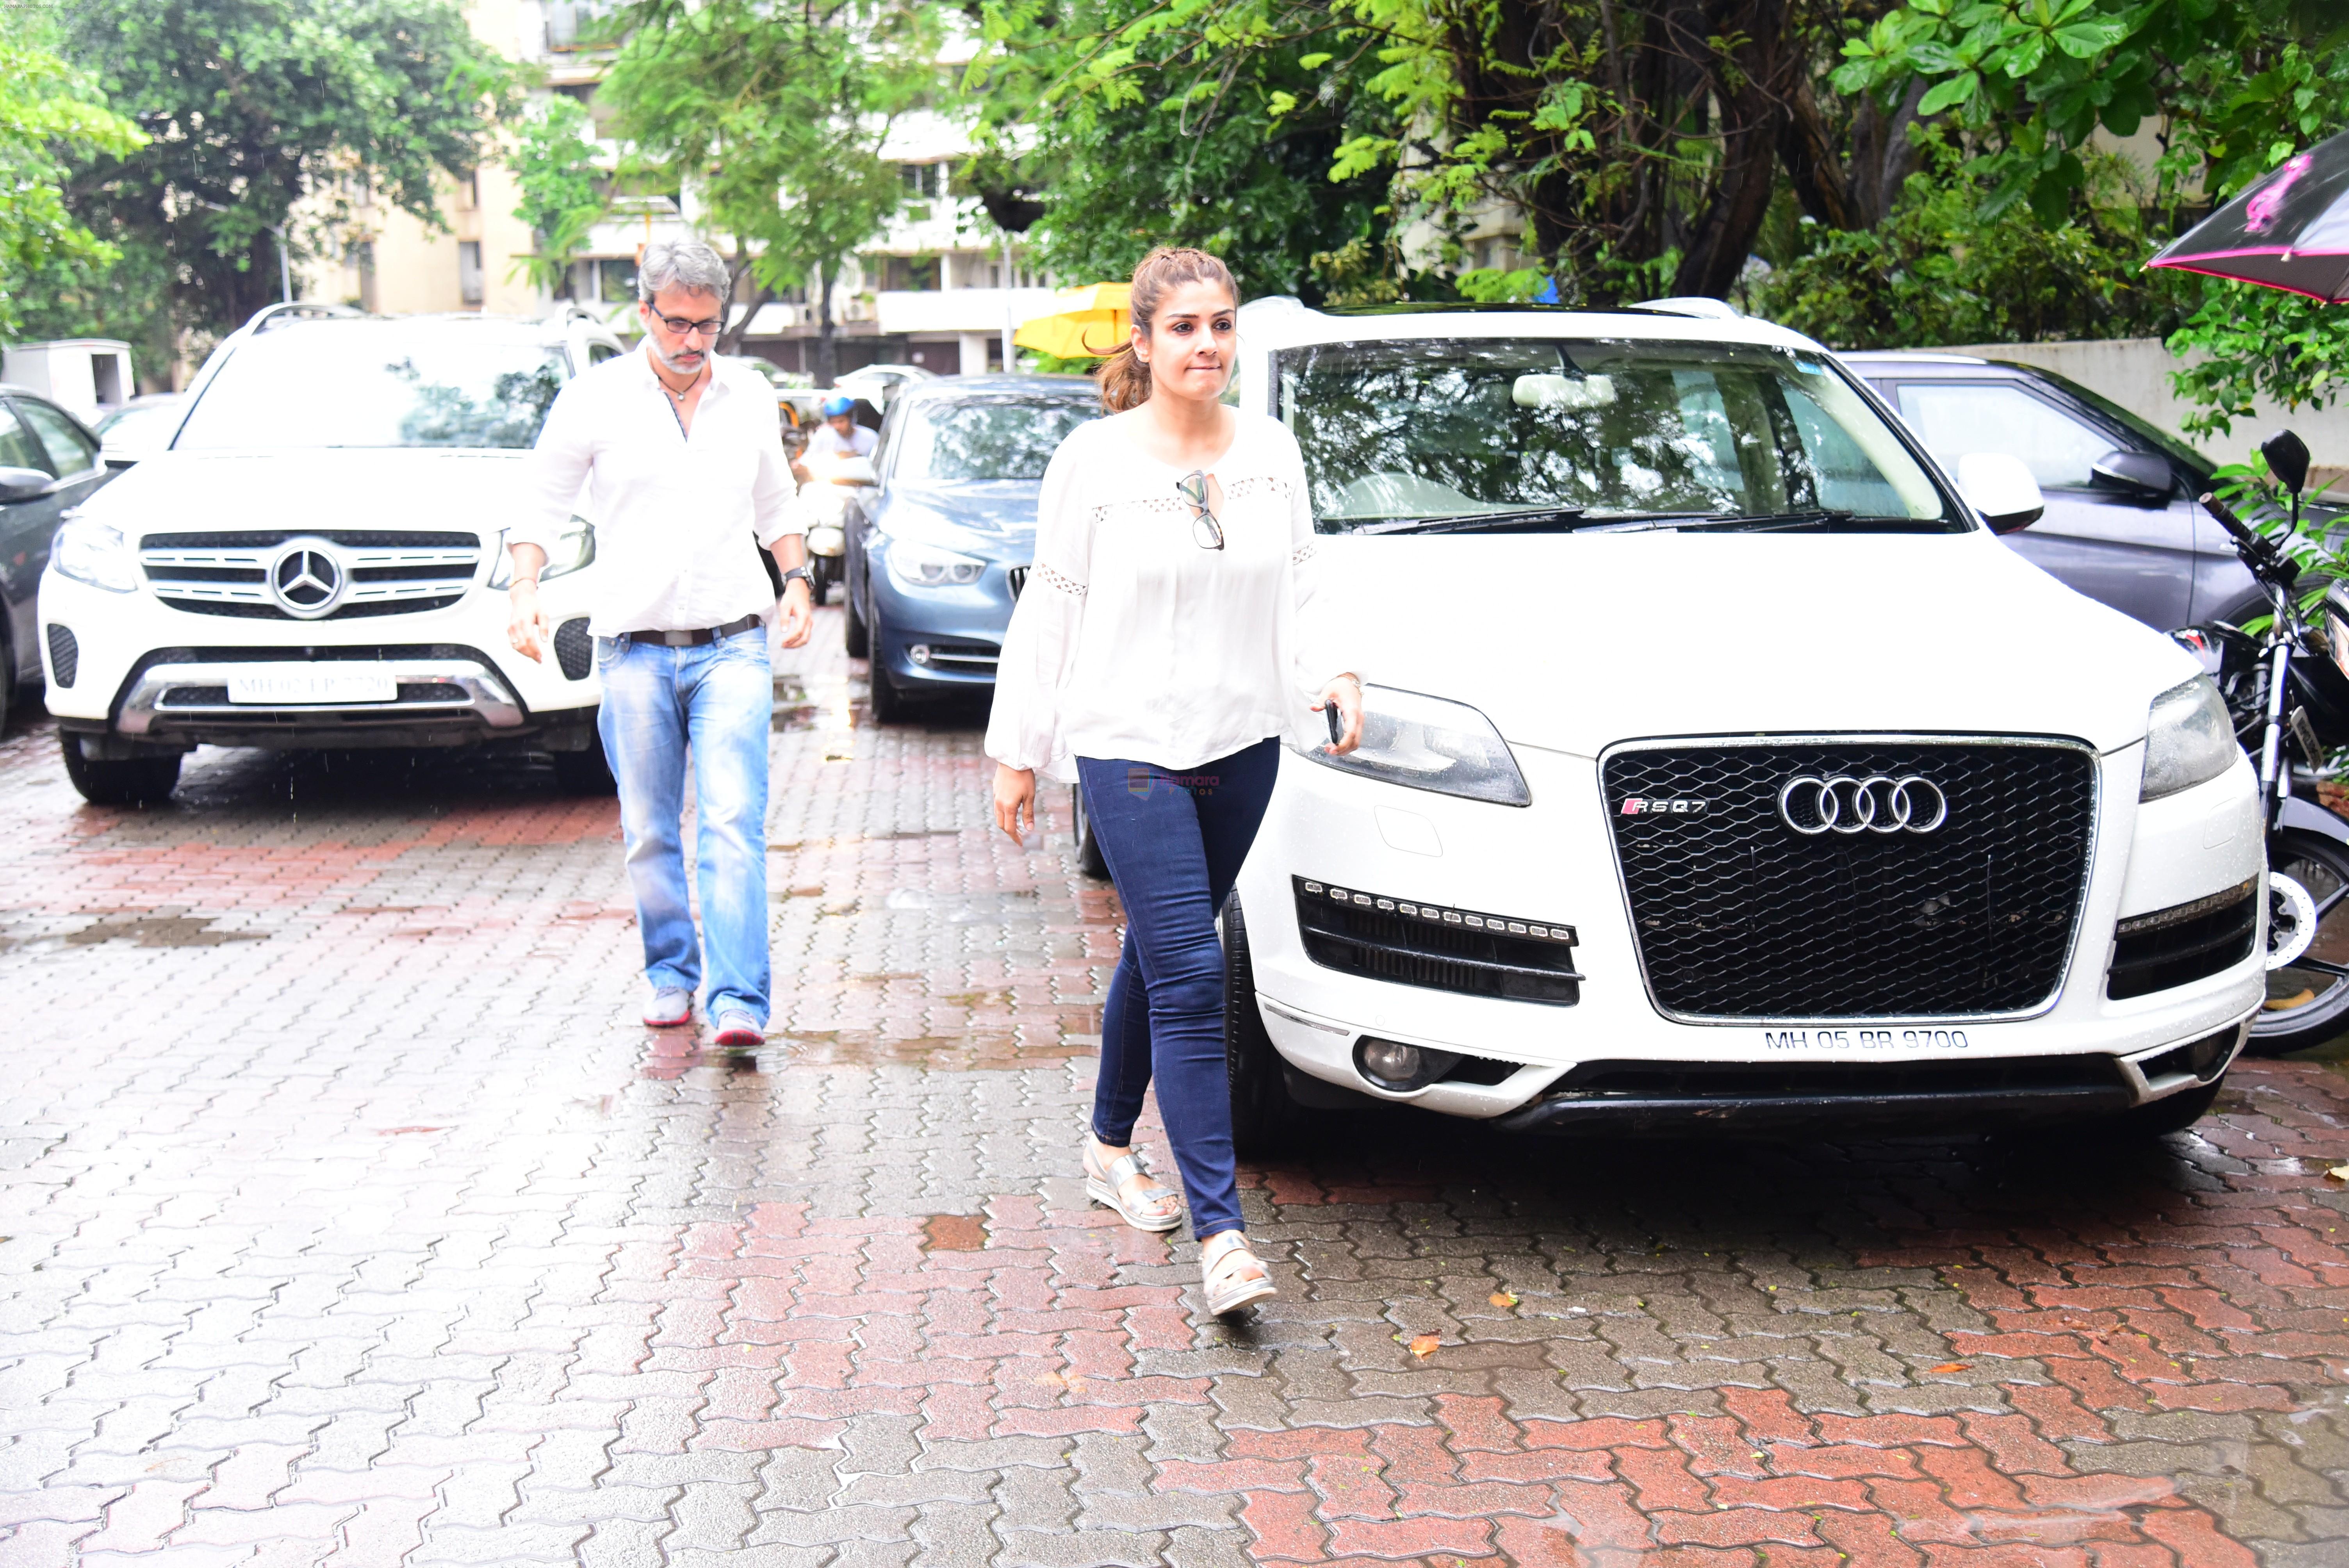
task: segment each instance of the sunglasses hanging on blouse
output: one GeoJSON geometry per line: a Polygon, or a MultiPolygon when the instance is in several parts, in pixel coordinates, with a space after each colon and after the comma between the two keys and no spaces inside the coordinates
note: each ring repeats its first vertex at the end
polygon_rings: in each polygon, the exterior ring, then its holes
{"type": "Polygon", "coordinates": [[[1175,481],[1178,493],[1195,510],[1194,540],[1204,549],[1221,552],[1225,547],[1225,537],[1218,520],[1209,503],[1210,476],[1204,470],[1195,469],[1175,481]]]}

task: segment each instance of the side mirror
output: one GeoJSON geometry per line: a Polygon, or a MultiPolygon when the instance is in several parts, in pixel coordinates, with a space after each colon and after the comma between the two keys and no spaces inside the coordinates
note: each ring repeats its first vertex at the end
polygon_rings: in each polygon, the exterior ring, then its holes
{"type": "Polygon", "coordinates": [[[844,485],[868,487],[878,485],[877,474],[869,457],[853,456],[839,459],[828,477],[832,482],[844,485]]]}
{"type": "Polygon", "coordinates": [[[2006,453],[1968,453],[1958,459],[1957,483],[1965,500],[1980,511],[1990,529],[1999,535],[2019,531],[2043,517],[2045,500],[2034,477],[2023,461],[2006,453]]]}
{"type": "Polygon", "coordinates": [[[2171,497],[2175,484],[2173,471],[2168,459],[2154,454],[2116,449],[2095,461],[2091,469],[2091,482],[2095,488],[2116,491],[2127,499],[2147,506],[2166,503],[2171,497]]]}
{"type": "Polygon", "coordinates": [[[2269,468],[2288,492],[2297,496],[2304,490],[2311,463],[2311,455],[2304,442],[2289,429],[2277,432],[2261,444],[2260,450],[2269,468]]]}
{"type": "Polygon", "coordinates": [[[11,467],[0,467],[0,503],[10,503],[37,499],[48,493],[55,481],[51,475],[37,469],[11,467]]]}

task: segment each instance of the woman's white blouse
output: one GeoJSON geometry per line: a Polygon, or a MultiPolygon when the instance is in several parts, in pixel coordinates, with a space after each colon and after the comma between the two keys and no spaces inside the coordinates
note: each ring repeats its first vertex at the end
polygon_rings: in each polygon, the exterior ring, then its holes
{"type": "Polygon", "coordinates": [[[1362,669],[1316,614],[1316,541],[1301,454],[1288,427],[1264,415],[1239,413],[1234,444],[1210,469],[1222,487],[1223,551],[1198,544],[1193,510],[1176,491],[1185,471],[1149,457],[1134,438],[1130,413],[1081,425],[1057,449],[1041,485],[1035,557],[1002,645],[986,749],[998,761],[1072,781],[1075,757],[1142,761],[1181,771],[1228,755],[1271,736],[1307,745],[1327,743],[1326,721],[1310,707],[1330,678],[1362,669]]]}

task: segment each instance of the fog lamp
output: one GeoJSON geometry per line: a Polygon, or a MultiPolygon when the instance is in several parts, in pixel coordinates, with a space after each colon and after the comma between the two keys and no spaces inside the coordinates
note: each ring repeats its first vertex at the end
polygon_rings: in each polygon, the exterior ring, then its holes
{"type": "Polygon", "coordinates": [[[918,666],[928,667],[933,661],[933,651],[929,645],[924,644],[915,644],[908,649],[908,655],[912,663],[918,666]]]}
{"type": "Polygon", "coordinates": [[[1392,1092],[1413,1092],[1438,1079],[1463,1059],[1458,1053],[1416,1047],[1365,1036],[1359,1043],[1354,1055],[1359,1072],[1375,1086],[1392,1092]]]}
{"type": "Polygon", "coordinates": [[[1407,1044],[1375,1039],[1366,1041],[1362,1048],[1362,1065],[1371,1077],[1391,1083],[1403,1083],[1417,1078],[1423,1067],[1422,1054],[1418,1048],[1407,1044]]]}

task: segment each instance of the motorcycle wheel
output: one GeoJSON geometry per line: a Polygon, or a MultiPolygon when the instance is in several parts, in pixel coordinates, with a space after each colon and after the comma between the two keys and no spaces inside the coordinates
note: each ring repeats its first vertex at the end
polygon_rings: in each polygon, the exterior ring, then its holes
{"type": "MultiPolygon", "coordinates": [[[[2254,1017],[2244,1055],[2271,1057],[2319,1046],[2349,1029],[2349,848],[2311,834],[2287,833],[2270,840],[2271,879],[2288,878],[2306,892],[2317,926],[2302,956],[2268,974],[2268,996],[2261,1012],[2254,1017]]],[[[2271,921],[2295,903],[2279,889],[2271,892],[2271,921]]]]}

